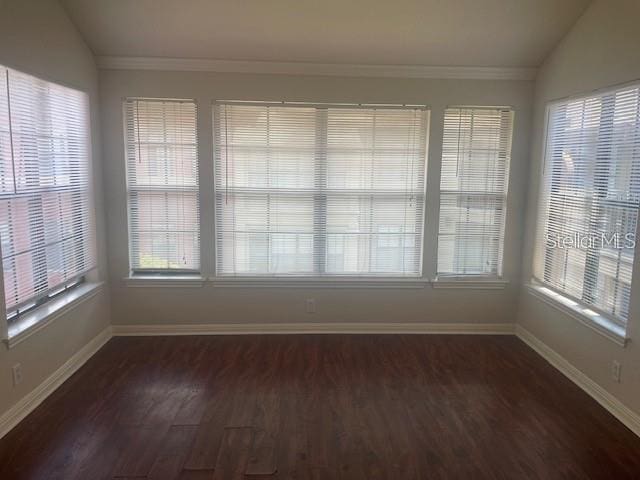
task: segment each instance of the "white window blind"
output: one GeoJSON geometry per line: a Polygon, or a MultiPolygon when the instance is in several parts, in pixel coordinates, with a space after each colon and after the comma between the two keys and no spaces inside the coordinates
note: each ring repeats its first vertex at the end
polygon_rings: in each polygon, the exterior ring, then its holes
{"type": "Polygon", "coordinates": [[[54,293],[74,283],[96,265],[89,158],[89,103],[85,93],[51,83],[11,69],[0,67],[0,230],[6,307],[8,316],[15,318],[16,312],[25,310],[43,301],[54,293]]]}
{"type": "Polygon", "coordinates": [[[214,108],[216,200],[217,275],[416,276],[421,275],[424,205],[424,186],[428,112],[424,108],[335,106],[228,103],[220,102],[214,108]]]}
{"type": "Polygon", "coordinates": [[[129,215],[130,263],[132,272],[196,272],[200,270],[199,231],[198,166],[195,102],[188,100],[158,99],[126,99],[125,104],[127,179],[129,215]]]}
{"type": "Polygon", "coordinates": [[[447,108],[445,112],[440,194],[440,210],[437,269],[440,276],[460,276],[471,275],[501,277],[509,167],[511,154],[513,111],[507,108],[491,107],[447,108]]]}
{"type": "Polygon", "coordinates": [[[640,87],[636,85],[554,104],[549,108],[543,185],[541,189],[534,273],[536,279],[556,291],[602,314],[624,326],[628,317],[638,208],[640,203],[640,87]]]}

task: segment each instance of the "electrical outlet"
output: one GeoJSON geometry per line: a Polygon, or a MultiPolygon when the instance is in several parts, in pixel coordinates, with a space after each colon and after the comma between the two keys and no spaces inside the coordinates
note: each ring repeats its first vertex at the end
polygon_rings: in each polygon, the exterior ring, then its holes
{"type": "Polygon", "coordinates": [[[21,364],[15,364],[12,368],[13,383],[15,387],[16,386],[22,382],[22,373],[21,364]]]}
{"type": "Polygon", "coordinates": [[[316,313],[316,303],[315,299],[306,299],[305,303],[306,313],[312,314],[311,313],[316,313]]]}
{"type": "Polygon", "coordinates": [[[621,364],[617,360],[613,360],[611,366],[611,374],[612,378],[615,382],[619,383],[621,379],[621,364]]]}

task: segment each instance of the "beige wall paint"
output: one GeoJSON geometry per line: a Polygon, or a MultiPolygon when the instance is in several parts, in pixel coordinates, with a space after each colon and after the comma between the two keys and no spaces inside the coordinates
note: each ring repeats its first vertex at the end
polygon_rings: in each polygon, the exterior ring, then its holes
{"type": "Polygon", "coordinates": [[[512,81],[394,79],[327,77],[187,72],[127,71],[105,70],[100,72],[101,110],[103,130],[110,276],[112,282],[113,324],[180,324],[306,322],[406,322],[513,323],[520,274],[524,195],[527,168],[532,82],[512,81]],[[122,114],[122,99],[128,96],[195,98],[198,103],[199,152],[201,180],[202,254],[205,271],[211,272],[213,232],[203,227],[213,225],[212,181],[211,101],[217,99],[331,102],[429,104],[431,108],[425,247],[425,277],[433,276],[435,269],[435,247],[437,227],[439,176],[444,108],[448,105],[512,105],[516,110],[507,222],[504,273],[510,283],[505,290],[437,290],[428,285],[423,289],[346,289],[226,288],[214,287],[167,289],[126,287],[122,279],[128,275],[127,217],[122,114]],[[306,315],[304,305],[305,298],[316,298],[318,313],[306,315]]]}
{"type": "MultiPolygon", "coordinates": [[[[640,14],[640,3],[636,0],[599,0],[594,2],[544,64],[539,72],[536,85],[532,141],[530,180],[527,211],[527,223],[523,275],[523,282],[530,281],[537,200],[543,153],[545,105],[551,100],[588,92],[592,90],[640,79],[640,30],[637,25],[640,14]]],[[[640,346],[637,341],[640,334],[640,254],[636,254],[631,308],[628,333],[633,341],[623,348],[522,290],[519,306],[518,323],[523,326],[634,411],[640,413],[640,346]],[[613,359],[622,362],[622,381],[618,384],[611,379],[610,368],[613,359]]]]}
{"type": "MultiPolygon", "coordinates": [[[[88,92],[90,97],[93,167],[96,198],[99,262],[98,278],[105,278],[106,252],[104,229],[104,203],[102,199],[102,175],[97,95],[97,71],[92,54],[58,3],[52,0],[4,0],[0,5],[0,63],[54,82],[64,84],[88,92]]],[[[9,351],[4,344],[0,344],[0,415],[37,386],[100,332],[110,324],[109,293],[107,287],[93,298],[57,319],[9,351]],[[20,362],[23,372],[23,382],[14,388],[12,383],[11,366],[20,362]]]]}

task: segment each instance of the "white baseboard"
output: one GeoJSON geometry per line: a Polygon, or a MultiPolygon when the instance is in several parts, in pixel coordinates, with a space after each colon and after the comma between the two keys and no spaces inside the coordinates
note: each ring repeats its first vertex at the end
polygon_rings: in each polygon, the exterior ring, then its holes
{"type": "Polygon", "coordinates": [[[520,325],[516,325],[515,330],[516,336],[524,342],[539,354],[558,370],[588,394],[626,426],[637,435],[640,436],[640,416],[622,403],[610,393],[574,366],[558,353],[520,325]]]}
{"type": "Polygon", "coordinates": [[[107,327],[73,355],[61,366],[33,390],[20,400],[4,414],[0,418],[0,439],[5,435],[29,414],[94,355],[112,336],[111,327],[107,327]]]}
{"type": "Polygon", "coordinates": [[[231,324],[153,325],[113,325],[113,336],[150,336],[173,335],[231,335],[254,334],[468,334],[511,335],[515,332],[513,324],[429,323],[369,323],[276,323],[254,324],[231,324]]]}

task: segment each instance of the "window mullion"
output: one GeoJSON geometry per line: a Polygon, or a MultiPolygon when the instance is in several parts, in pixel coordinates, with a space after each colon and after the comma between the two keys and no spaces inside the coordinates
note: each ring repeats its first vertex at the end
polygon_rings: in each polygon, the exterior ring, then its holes
{"type": "Polygon", "coordinates": [[[327,193],[326,195],[328,170],[327,167],[327,146],[328,142],[327,135],[328,109],[319,107],[316,111],[316,141],[314,175],[314,201],[313,236],[314,272],[318,275],[324,275],[326,271],[327,231],[327,193]]]}
{"type": "MultiPolygon", "coordinates": [[[[547,145],[546,150],[550,150],[549,159],[544,161],[546,171],[543,173],[548,176],[543,184],[545,189],[544,192],[546,196],[544,200],[544,208],[549,212],[544,224],[544,239],[557,238],[563,233],[559,231],[555,222],[551,222],[550,212],[552,196],[559,188],[561,180],[561,171],[553,168],[553,159],[558,158],[562,155],[562,144],[555,139],[555,132],[550,129],[547,133],[547,145]]],[[[552,284],[554,281],[554,266],[555,258],[558,253],[558,249],[545,248],[542,276],[543,280],[552,284]]],[[[567,108],[564,107],[559,109],[556,115],[560,117],[562,123],[568,122],[567,108]]],[[[566,257],[567,252],[562,252],[566,257]]],[[[551,116],[549,116],[549,122],[551,122],[551,116]]]]}
{"type": "MultiPolygon", "coordinates": [[[[615,95],[608,95],[602,98],[601,113],[598,131],[598,142],[593,177],[593,195],[589,217],[589,233],[594,238],[603,223],[603,218],[605,214],[603,202],[606,200],[608,187],[600,180],[608,178],[612,160],[612,142],[607,140],[600,144],[600,138],[608,138],[609,132],[613,132],[613,124],[615,95]]],[[[586,253],[582,299],[591,305],[598,301],[596,288],[600,259],[600,249],[590,246],[586,253]]]]}

